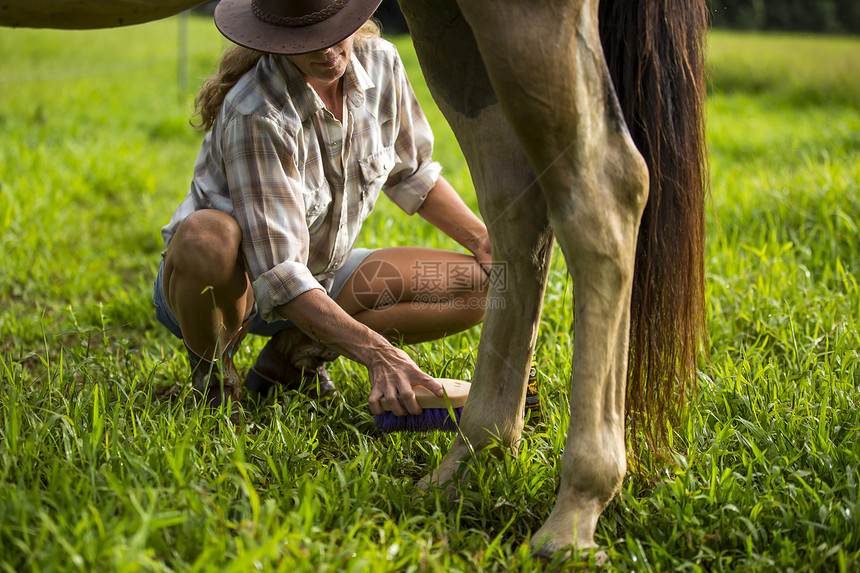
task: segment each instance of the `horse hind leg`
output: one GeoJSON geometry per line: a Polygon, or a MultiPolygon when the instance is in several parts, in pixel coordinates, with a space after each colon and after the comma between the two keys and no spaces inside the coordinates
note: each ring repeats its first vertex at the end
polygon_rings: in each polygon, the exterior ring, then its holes
{"type": "Polygon", "coordinates": [[[468,443],[458,436],[441,464],[425,481],[439,485],[447,484],[471,451],[500,443],[503,448],[515,451],[522,432],[526,384],[530,360],[533,353],[552,248],[552,238],[546,206],[524,151],[498,103],[469,28],[453,1],[434,2],[432,10],[421,10],[417,3],[401,1],[428,85],[455,133],[469,165],[478,196],[480,210],[489,230],[494,266],[471,392],[461,420],[461,430],[468,443]]]}
{"type": "Polygon", "coordinates": [[[564,254],[573,281],[575,304],[574,345],[570,394],[571,410],[558,499],[548,519],[533,537],[532,543],[545,555],[568,547],[586,548],[595,546],[594,534],[598,517],[620,488],[626,468],[624,418],[630,300],[638,225],[647,198],[648,178],[646,165],[632,142],[619,110],[604,59],[597,30],[597,0],[551,0],[530,3],[511,0],[460,0],[460,7],[473,30],[494,89],[540,180],[554,232],[564,254]]]}

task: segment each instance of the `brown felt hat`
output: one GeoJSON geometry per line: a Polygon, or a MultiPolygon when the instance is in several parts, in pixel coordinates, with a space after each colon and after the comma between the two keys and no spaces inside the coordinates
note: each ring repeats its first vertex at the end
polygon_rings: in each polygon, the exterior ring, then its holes
{"type": "Polygon", "coordinates": [[[338,43],[355,32],[373,15],[381,0],[221,0],[216,7],[214,15],[216,25],[221,33],[236,44],[259,51],[282,54],[301,54],[324,49],[338,43]]]}

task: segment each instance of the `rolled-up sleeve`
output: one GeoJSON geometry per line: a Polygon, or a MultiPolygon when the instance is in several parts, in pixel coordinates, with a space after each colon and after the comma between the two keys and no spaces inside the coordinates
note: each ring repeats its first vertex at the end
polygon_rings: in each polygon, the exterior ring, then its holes
{"type": "Polygon", "coordinates": [[[264,320],[271,321],[282,318],[274,314],[275,308],[312,289],[324,289],[308,268],[309,232],[306,222],[301,177],[296,166],[295,145],[284,140],[283,130],[279,129],[276,121],[266,116],[249,115],[234,117],[225,130],[222,146],[226,175],[235,217],[242,231],[242,253],[253,288],[259,311],[264,320]]]}
{"type": "Polygon", "coordinates": [[[408,214],[414,214],[420,207],[430,191],[434,187],[442,169],[440,164],[432,160],[433,136],[430,126],[415,96],[399,58],[397,58],[394,71],[396,77],[394,85],[398,93],[399,117],[399,130],[394,144],[395,158],[395,165],[383,187],[383,192],[397,205],[408,214]]]}

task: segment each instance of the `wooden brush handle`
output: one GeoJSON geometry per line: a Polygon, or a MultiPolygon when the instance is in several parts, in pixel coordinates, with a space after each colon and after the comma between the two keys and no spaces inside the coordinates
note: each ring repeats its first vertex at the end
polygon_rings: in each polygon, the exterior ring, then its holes
{"type": "MultiPolygon", "coordinates": [[[[452,408],[459,408],[464,405],[468,396],[471,385],[470,383],[462,380],[443,378],[435,378],[444,388],[452,408]]],[[[422,409],[447,409],[447,404],[445,397],[437,397],[431,391],[420,385],[414,385],[413,388],[418,404],[422,409]]],[[[380,402],[384,410],[388,411],[392,411],[390,398],[384,396],[380,402]]]]}

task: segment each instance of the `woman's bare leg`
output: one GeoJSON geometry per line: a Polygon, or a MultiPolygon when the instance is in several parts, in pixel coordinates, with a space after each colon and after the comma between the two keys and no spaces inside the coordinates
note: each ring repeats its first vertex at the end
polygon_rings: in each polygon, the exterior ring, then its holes
{"type": "MultiPolygon", "coordinates": [[[[336,302],[357,320],[396,342],[412,343],[437,339],[466,329],[481,322],[486,304],[486,295],[489,279],[473,257],[459,253],[427,248],[394,247],[376,250],[358,266],[337,297],[336,302]]],[[[265,393],[274,383],[289,389],[301,389],[313,397],[324,398],[335,392],[335,387],[323,365],[325,361],[334,359],[336,354],[297,329],[290,328],[273,336],[263,349],[245,380],[246,388],[265,393]]]]}
{"type": "Polygon", "coordinates": [[[218,359],[238,335],[246,318],[251,314],[254,304],[253,292],[239,255],[241,232],[236,221],[230,216],[217,210],[202,210],[191,214],[183,221],[169,245],[165,255],[163,281],[164,294],[180,325],[185,343],[191,351],[206,360],[218,359]]]}
{"type": "Polygon", "coordinates": [[[358,321],[393,340],[409,344],[437,339],[469,328],[481,322],[487,305],[487,294],[490,278],[472,256],[445,250],[415,247],[391,247],[377,250],[360,264],[337,297],[336,302],[358,321]]]}
{"type": "Polygon", "coordinates": [[[241,395],[242,384],[232,360],[233,352],[246,334],[250,321],[246,319],[254,305],[253,293],[239,257],[241,233],[237,224],[230,216],[216,210],[202,210],[189,215],[182,223],[171,241],[165,254],[163,277],[164,294],[179,323],[192,367],[191,381],[192,387],[212,409],[219,410],[222,406],[229,407],[228,417],[236,425],[242,425],[243,416],[238,400],[241,395]]]}

